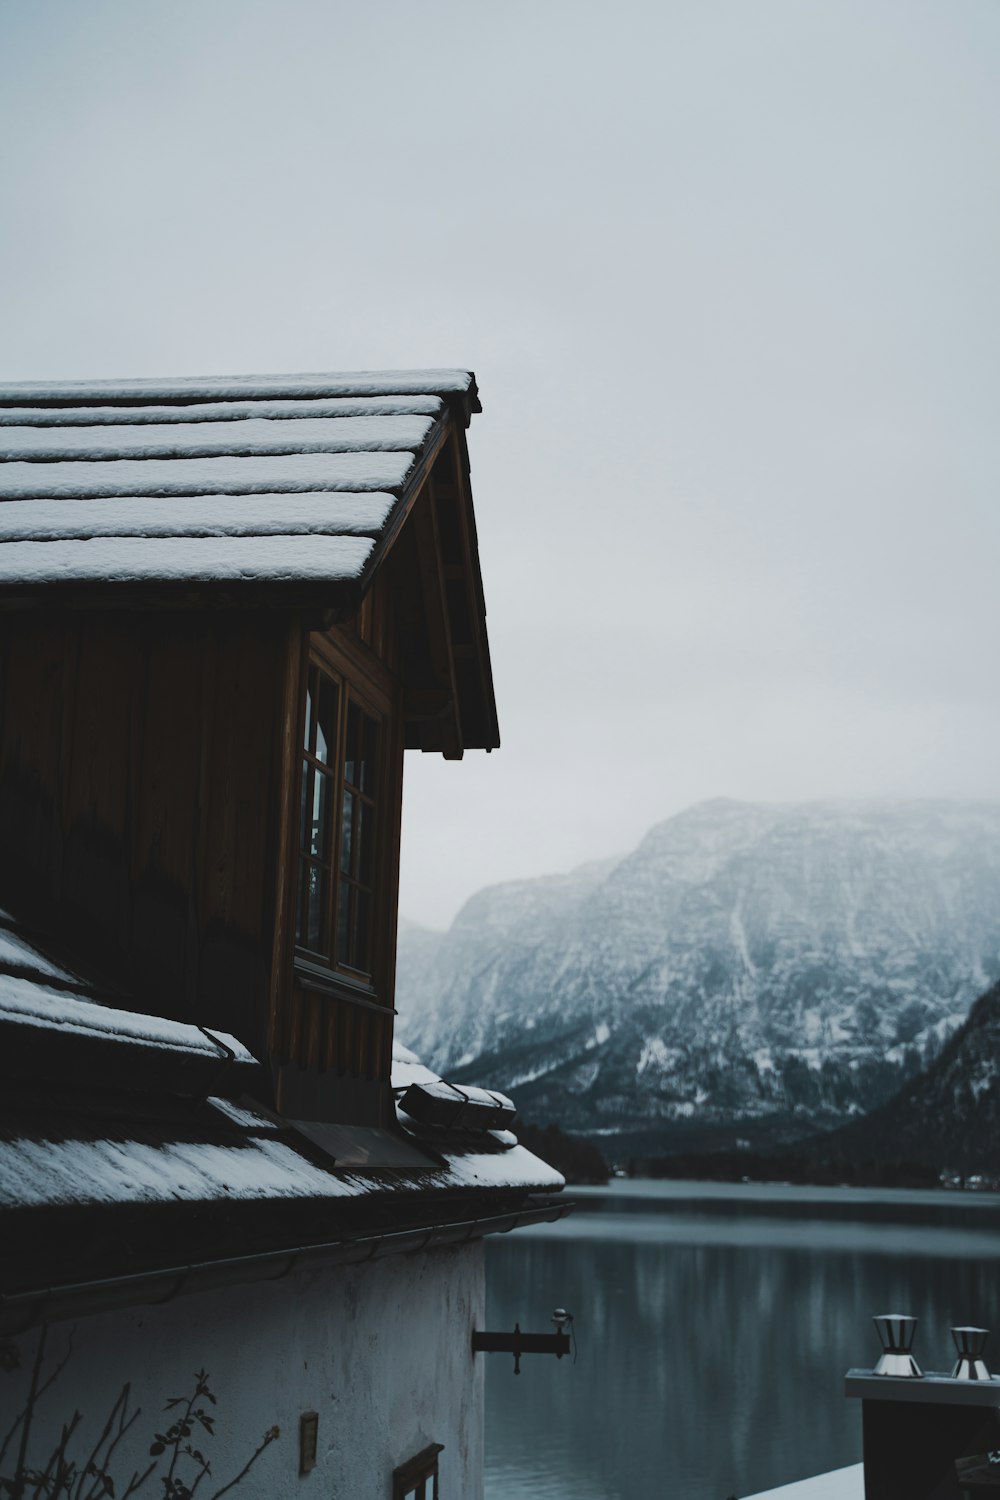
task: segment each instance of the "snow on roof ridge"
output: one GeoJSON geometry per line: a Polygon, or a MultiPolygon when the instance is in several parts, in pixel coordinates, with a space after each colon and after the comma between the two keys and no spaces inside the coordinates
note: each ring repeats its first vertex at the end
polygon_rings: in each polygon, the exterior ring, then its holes
{"type": "Polygon", "coordinates": [[[89,394],[113,399],[148,398],[183,400],[204,396],[267,399],[293,393],[318,396],[357,395],[434,395],[465,394],[475,390],[475,379],[472,371],[453,369],[426,369],[420,370],[331,372],[191,377],[141,377],[124,379],[0,382],[0,401],[9,402],[28,396],[50,400],[75,400],[89,394]]]}

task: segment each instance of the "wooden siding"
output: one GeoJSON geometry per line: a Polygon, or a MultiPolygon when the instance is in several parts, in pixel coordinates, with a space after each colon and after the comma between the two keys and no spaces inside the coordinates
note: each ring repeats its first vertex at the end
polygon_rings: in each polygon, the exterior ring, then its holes
{"type": "Polygon", "coordinates": [[[453,426],[355,616],[310,634],[300,614],[268,612],[42,611],[0,615],[0,901],[77,958],[82,968],[141,1009],[232,1032],[274,1068],[278,1104],[288,1115],[381,1124],[389,1119],[403,743],[458,756],[469,743],[497,743],[464,434],[453,426]],[[383,726],[370,982],[295,950],[305,679],[310,652],[321,658],[383,726]]]}
{"type": "Polygon", "coordinates": [[[277,773],[288,627],[242,619],[68,615],[61,618],[6,617],[0,634],[0,899],[78,954],[79,962],[153,1012],[233,1031],[259,1052],[266,1036],[280,803],[277,773]]]}

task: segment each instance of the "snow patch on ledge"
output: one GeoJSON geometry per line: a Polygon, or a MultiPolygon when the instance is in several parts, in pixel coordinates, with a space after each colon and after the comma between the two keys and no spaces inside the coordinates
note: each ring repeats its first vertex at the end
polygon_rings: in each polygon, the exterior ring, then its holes
{"type": "Polygon", "coordinates": [[[447,1161],[447,1186],[452,1187],[475,1188],[499,1188],[522,1187],[533,1190],[556,1191],[565,1187],[565,1179],[560,1173],[519,1144],[499,1153],[445,1153],[447,1161]]]}
{"type": "Polygon", "coordinates": [[[213,1032],[222,1045],[217,1045],[196,1026],[156,1016],[116,1009],[38,984],[27,978],[0,974],[0,1019],[14,1020],[33,1026],[56,1030],[64,1029],[92,1037],[109,1038],[163,1048],[176,1052],[223,1058],[227,1047],[239,1062],[253,1063],[257,1060],[237,1038],[221,1031],[213,1032]]]}
{"type": "Polygon", "coordinates": [[[394,1090],[404,1090],[412,1084],[434,1083],[439,1081],[438,1075],[422,1064],[414,1053],[394,1039],[392,1047],[391,1085],[394,1090]]]}
{"type": "Polygon", "coordinates": [[[99,1140],[42,1141],[21,1139],[4,1144],[0,1153],[0,1203],[21,1208],[62,1203],[196,1201],[237,1199],[353,1196],[356,1191],[348,1181],[337,1179],[282,1142],[256,1138],[250,1145],[228,1146],[205,1142],[175,1142],[159,1145],[133,1141],[99,1140]]]}
{"type": "MultiPolygon", "coordinates": [[[[28,968],[41,975],[75,983],[75,976],[65,969],[48,960],[24,939],[14,932],[0,927],[0,963],[28,968]]],[[[0,911],[0,918],[7,915],[0,911]]]]}

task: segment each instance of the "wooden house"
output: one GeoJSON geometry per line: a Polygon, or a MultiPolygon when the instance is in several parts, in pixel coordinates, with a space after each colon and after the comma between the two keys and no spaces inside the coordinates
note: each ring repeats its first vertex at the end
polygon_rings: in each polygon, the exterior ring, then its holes
{"type": "Polygon", "coordinates": [[[239,1484],[244,1495],[316,1490],[336,1500],[475,1495],[482,1489],[482,1373],[470,1337],[483,1312],[482,1236],[564,1212],[558,1175],[516,1143],[509,1099],[444,1084],[392,1041],[402,767],[406,748],[453,757],[499,745],[466,442],[478,390],[467,371],[0,386],[0,1337],[0,1407],[13,1424],[0,1476],[82,1463],[83,1438],[129,1420],[110,1453],[99,1450],[80,1500],[158,1463],[138,1491],[180,1500],[199,1472],[203,1500],[253,1457],[239,1484]],[[168,1425],[195,1372],[218,1406],[198,1445],[168,1425]]]}

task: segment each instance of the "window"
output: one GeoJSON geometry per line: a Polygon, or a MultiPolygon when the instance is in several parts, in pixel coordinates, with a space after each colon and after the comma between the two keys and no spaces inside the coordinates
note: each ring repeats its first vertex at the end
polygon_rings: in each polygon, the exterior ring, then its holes
{"type": "Polygon", "coordinates": [[[373,969],[372,949],[377,890],[376,859],[380,809],[383,724],[379,716],[351,683],[314,657],[308,667],[302,766],[299,885],[296,918],[296,945],[305,955],[352,978],[370,981],[373,969]]]}
{"type": "Polygon", "coordinates": [[[393,1471],[393,1483],[392,1500],[440,1500],[438,1484],[438,1456],[444,1445],[440,1444],[431,1444],[410,1460],[393,1471]]]}

